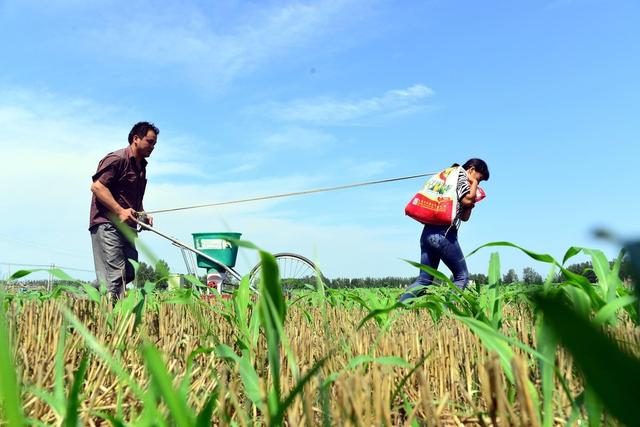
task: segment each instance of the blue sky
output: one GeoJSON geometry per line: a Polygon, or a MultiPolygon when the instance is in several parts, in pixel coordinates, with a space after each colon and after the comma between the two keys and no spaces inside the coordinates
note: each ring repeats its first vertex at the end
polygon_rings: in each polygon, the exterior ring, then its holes
{"type": "MultiPolygon", "coordinates": [[[[489,241],[506,240],[559,257],[572,245],[602,248],[612,258],[619,249],[592,236],[593,228],[604,227],[628,238],[640,235],[635,162],[639,155],[640,4],[634,1],[565,0],[509,2],[438,1],[404,2],[353,0],[293,2],[201,2],[95,1],[59,0],[47,2],[0,0],[0,142],[3,164],[0,174],[0,262],[61,265],[90,271],[93,263],[87,227],[90,177],[102,155],[126,145],[126,135],[134,122],[148,119],[160,127],[159,143],[149,163],[145,208],[153,210],[435,171],[475,156],[488,161],[492,179],[483,185],[488,195],[461,230],[460,241],[465,253],[489,241]]],[[[234,230],[269,251],[297,251],[316,260],[328,277],[411,276],[416,272],[402,258],[418,260],[420,226],[402,214],[404,205],[423,183],[417,180],[341,192],[228,207],[156,215],[156,227],[186,242],[192,232],[234,230]]],[[[143,233],[140,239],[177,271],[184,271],[180,253],[165,240],[143,233]]],[[[512,250],[500,250],[504,270],[532,265],[544,275],[548,269],[512,250]]],[[[467,260],[471,272],[486,272],[490,250],[485,250],[467,260]]],[[[255,260],[254,253],[241,254],[238,267],[246,270],[255,260]]],[[[0,263],[0,278],[7,275],[9,267],[0,263]]],[[[90,278],[91,272],[75,272],[77,277],[90,278]]]]}

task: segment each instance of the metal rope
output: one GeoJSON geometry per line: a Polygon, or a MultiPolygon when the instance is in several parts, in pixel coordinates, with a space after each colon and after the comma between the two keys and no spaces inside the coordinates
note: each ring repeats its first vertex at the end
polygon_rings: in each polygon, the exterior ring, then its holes
{"type": "Polygon", "coordinates": [[[146,214],[152,214],[169,212],[201,208],[227,205],[266,200],[289,197],[303,195],[347,189],[352,188],[379,184],[412,179],[434,175],[439,172],[435,172],[431,173],[427,173],[394,178],[343,185],[334,187],[329,187],[272,195],[221,202],[197,205],[175,208],[142,212],[146,214]]]}

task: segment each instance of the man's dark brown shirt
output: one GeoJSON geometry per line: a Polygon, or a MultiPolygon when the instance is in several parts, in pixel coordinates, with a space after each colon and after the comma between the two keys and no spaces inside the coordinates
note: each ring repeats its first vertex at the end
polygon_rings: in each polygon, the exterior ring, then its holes
{"type": "MultiPolygon", "coordinates": [[[[123,149],[107,154],[100,162],[95,173],[92,178],[93,182],[98,180],[109,189],[117,203],[124,208],[131,208],[137,211],[143,211],[143,198],[146,186],[146,169],[147,161],[143,159],[141,168],[139,168],[130,146],[123,149]]],[[[108,215],[111,211],[104,205],[93,194],[91,203],[89,228],[102,223],[110,222],[108,215]]]]}

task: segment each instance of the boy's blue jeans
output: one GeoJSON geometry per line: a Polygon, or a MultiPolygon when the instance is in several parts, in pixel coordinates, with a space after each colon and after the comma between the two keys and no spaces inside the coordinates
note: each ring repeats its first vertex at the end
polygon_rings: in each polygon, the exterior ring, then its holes
{"type": "MultiPolygon", "coordinates": [[[[469,279],[468,271],[465,259],[459,244],[457,236],[458,232],[455,226],[443,226],[425,225],[420,241],[421,249],[421,264],[437,269],[441,259],[454,275],[454,284],[461,289],[465,289],[469,279]]],[[[433,276],[421,269],[419,275],[414,283],[410,285],[400,297],[400,301],[403,302],[411,298],[418,297],[425,293],[426,287],[432,284],[433,276]]]]}

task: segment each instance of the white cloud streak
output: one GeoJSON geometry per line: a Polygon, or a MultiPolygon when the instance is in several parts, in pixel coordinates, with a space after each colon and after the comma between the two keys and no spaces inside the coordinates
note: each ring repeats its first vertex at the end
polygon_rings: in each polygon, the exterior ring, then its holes
{"type": "Polygon", "coordinates": [[[108,55],[126,60],[134,66],[141,64],[153,78],[153,66],[175,66],[181,68],[192,78],[208,87],[219,88],[265,63],[281,57],[326,37],[349,25],[349,21],[357,20],[367,6],[367,0],[332,0],[327,1],[262,4],[258,7],[244,4],[238,14],[241,18],[232,21],[232,25],[222,25],[194,3],[165,4],[159,11],[154,3],[138,2],[133,4],[133,8],[110,8],[105,21],[98,20],[82,31],[85,48],[99,50],[102,55],[108,55]],[[137,14],[145,19],[130,19],[137,14]]]}
{"type": "Polygon", "coordinates": [[[288,150],[292,149],[310,151],[325,151],[335,145],[337,141],[336,137],[328,133],[322,131],[297,127],[290,127],[276,133],[272,134],[265,138],[261,145],[266,148],[272,150],[288,150]]]}
{"type": "Polygon", "coordinates": [[[398,114],[408,109],[413,110],[417,107],[424,105],[425,100],[434,94],[433,89],[421,84],[417,84],[404,89],[391,90],[378,97],[351,100],[337,99],[326,97],[298,100],[286,103],[275,103],[262,108],[266,113],[280,120],[288,122],[302,122],[320,125],[327,124],[342,124],[351,123],[361,120],[398,114]]]}

